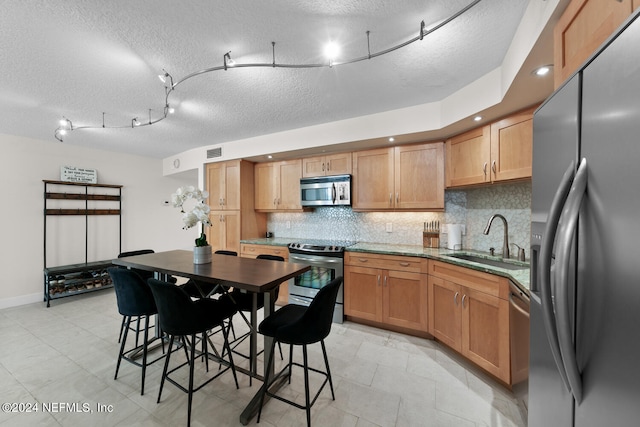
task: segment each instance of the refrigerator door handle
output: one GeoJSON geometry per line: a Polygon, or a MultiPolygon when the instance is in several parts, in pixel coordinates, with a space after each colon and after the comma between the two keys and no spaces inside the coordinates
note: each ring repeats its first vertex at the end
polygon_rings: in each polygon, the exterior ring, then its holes
{"type": "Polygon", "coordinates": [[[575,168],[575,163],[573,160],[561,179],[560,184],[553,199],[549,212],[541,244],[538,269],[538,273],[541,297],[541,305],[544,324],[551,351],[560,376],[568,391],[571,391],[571,386],[566,374],[559,343],[555,314],[553,308],[553,297],[551,289],[551,274],[554,243],[556,234],[563,208],[574,178],[575,168]]]}
{"type": "Polygon", "coordinates": [[[570,254],[578,224],[578,218],[582,201],[586,192],[587,184],[587,164],[586,159],[582,158],[566,201],[562,216],[563,220],[558,233],[557,256],[557,265],[555,269],[555,282],[557,286],[556,302],[557,326],[560,349],[565,369],[572,393],[577,403],[581,403],[582,395],[582,380],[577,364],[576,353],[573,343],[572,336],[569,288],[568,284],[571,265],[570,254]]]}

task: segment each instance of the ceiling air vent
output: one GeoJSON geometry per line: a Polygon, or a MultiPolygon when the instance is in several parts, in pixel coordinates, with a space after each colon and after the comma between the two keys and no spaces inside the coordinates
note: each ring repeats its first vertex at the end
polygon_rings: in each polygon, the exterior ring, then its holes
{"type": "Polygon", "coordinates": [[[221,151],[221,147],[216,148],[207,150],[207,159],[216,158],[221,157],[222,155],[221,151]]]}

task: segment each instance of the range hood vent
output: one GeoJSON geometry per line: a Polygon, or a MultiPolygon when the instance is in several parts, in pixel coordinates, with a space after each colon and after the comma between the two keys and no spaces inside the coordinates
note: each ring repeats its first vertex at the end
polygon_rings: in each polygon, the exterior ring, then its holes
{"type": "Polygon", "coordinates": [[[207,159],[217,158],[222,156],[221,149],[221,147],[217,147],[217,148],[207,150],[207,159]]]}

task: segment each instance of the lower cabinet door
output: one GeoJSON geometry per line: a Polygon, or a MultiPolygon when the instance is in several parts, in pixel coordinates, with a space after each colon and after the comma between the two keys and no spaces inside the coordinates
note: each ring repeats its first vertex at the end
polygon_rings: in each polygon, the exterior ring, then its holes
{"type": "Polygon", "coordinates": [[[382,271],[378,269],[367,268],[347,265],[345,268],[344,305],[346,315],[366,320],[382,322],[382,310],[381,306],[382,288],[382,271]]]}
{"type": "Polygon", "coordinates": [[[396,271],[390,270],[385,272],[383,279],[383,322],[392,325],[427,332],[427,304],[428,296],[426,276],[419,273],[396,271]]]}
{"type": "Polygon", "coordinates": [[[509,302],[505,300],[470,289],[464,288],[464,301],[461,300],[462,308],[462,352],[467,358],[508,384],[510,381],[509,316],[509,302]]]}
{"type": "Polygon", "coordinates": [[[429,330],[432,335],[445,344],[459,352],[463,351],[462,350],[461,325],[462,321],[461,303],[462,295],[462,287],[452,282],[433,276],[429,276],[429,299],[430,303],[429,320],[429,330]]]}

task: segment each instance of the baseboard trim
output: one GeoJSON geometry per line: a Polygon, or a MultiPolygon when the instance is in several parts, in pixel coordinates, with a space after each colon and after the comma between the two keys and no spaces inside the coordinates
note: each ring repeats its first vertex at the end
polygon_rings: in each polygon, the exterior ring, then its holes
{"type": "Polygon", "coordinates": [[[14,297],[0,299],[0,309],[4,309],[38,302],[43,302],[44,300],[43,293],[37,293],[31,294],[14,297]]]}

